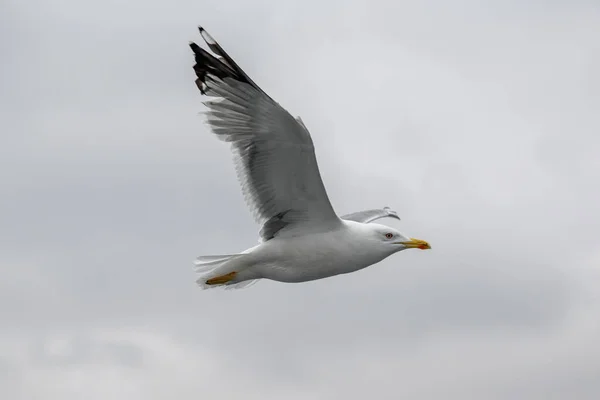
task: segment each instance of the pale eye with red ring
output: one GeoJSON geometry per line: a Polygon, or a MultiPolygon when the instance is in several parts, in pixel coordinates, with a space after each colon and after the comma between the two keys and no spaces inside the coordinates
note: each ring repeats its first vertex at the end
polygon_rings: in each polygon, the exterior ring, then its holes
{"type": "Polygon", "coordinates": [[[391,233],[386,233],[385,236],[387,239],[391,239],[395,236],[391,233]]]}

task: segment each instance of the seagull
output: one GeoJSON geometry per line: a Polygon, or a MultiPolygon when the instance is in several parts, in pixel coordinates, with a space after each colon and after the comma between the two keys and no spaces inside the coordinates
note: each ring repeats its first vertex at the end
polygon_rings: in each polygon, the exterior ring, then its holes
{"type": "Polygon", "coordinates": [[[319,172],[312,137],[300,117],[295,118],[259,87],[203,28],[199,27],[200,34],[211,53],[193,42],[189,44],[194,54],[195,64],[196,84],[202,95],[211,98],[203,103],[207,109],[205,116],[211,131],[217,138],[230,144],[237,174],[245,200],[260,228],[258,245],[236,254],[199,256],[195,261],[196,271],[199,275],[197,282],[201,288],[242,288],[263,279],[289,283],[307,282],[361,270],[405,249],[431,249],[426,241],[409,237],[390,227],[372,222],[382,218],[400,219],[397,213],[389,208],[371,209],[338,216],[332,207],[319,172]]]}

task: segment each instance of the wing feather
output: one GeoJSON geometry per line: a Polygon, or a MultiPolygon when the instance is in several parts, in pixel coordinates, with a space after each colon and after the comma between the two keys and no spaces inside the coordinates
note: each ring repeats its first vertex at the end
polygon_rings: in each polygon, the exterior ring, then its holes
{"type": "Polygon", "coordinates": [[[364,223],[368,223],[379,219],[388,217],[393,218],[400,220],[400,218],[396,212],[392,210],[388,207],[384,207],[383,209],[374,209],[366,210],[344,215],[340,217],[341,219],[364,223]]]}
{"type": "Polygon", "coordinates": [[[203,28],[199,28],[202,36],[209,47],[217,56],[211,54],[194,43],[189,44],[195,55],[196,84],[203,94],[217,99],[205,102],[207,121],[213,133],[220,139],[231,144],[236,170],[245,199],[257,222],[262,225],[260,233],[262,240],[268,240],[278,235],[293,235],[297,233],[333,229],[341,224],[331,205],[321,178],[311,136],[301,120],[296,119],[257,86],[223,49],[203,28]]]}

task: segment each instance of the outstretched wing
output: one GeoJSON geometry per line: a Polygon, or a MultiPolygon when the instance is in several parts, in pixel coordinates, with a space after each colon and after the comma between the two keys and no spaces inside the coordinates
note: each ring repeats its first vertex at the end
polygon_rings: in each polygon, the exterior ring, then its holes
{"type": "Polygon", "coordinates": [[[378,219],[389,217],[390,218],[394,218],[400,220],[400,218],[396,212],[392,210],[388,207],[381,209],[374,209],[362,211],[344,215],[340,217],[341,219],[364,223],[368,223],[378,219]]]}
{"type": "Polygon", "coordinates": [[[203,102],[208,108],[207,117],[210,128],[218,138],[231,144],[238,176],[245,199],[257,222],[263,226],[260,233],[262,240],[268,240],[277,235],[293,235],[298,232],[322,231],[332,229],[341,224],[330,203],[319,172],[313,144],[310,134],[302,122],[297,120],[256,85],[211,36],[200,26],[202,37],[216,57],[193,42],[189,45],[195,54],[194,70],[197,76],[196,83],[202,94],[217,99],[203,102]]]}

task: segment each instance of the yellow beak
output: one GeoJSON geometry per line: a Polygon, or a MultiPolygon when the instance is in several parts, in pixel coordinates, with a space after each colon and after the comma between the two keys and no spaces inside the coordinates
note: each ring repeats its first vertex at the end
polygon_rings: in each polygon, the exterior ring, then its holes
{"type": "Polygon", "coordinates": [[[428,242],[419,239],[411,238],[412,239],[410,241],[402,242],[399,243],[409,248],[418,248],[423,250],[430,249],[431,249],[431,247],[428,242]]]}

